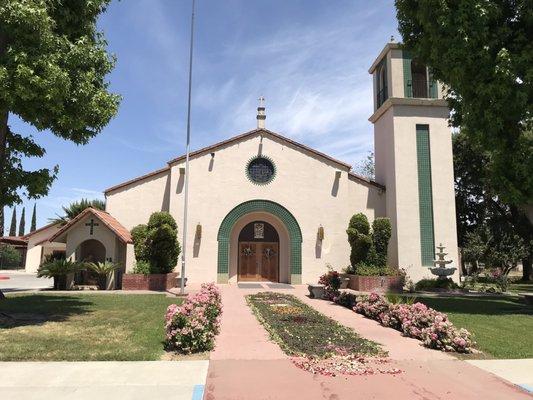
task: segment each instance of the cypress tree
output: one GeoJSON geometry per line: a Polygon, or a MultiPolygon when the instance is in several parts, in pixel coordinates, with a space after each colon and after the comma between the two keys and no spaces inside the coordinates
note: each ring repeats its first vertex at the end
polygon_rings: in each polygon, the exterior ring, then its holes
{"type": "Polygon", "coordinates": [[[4,236],[4,208],[2,205],[0,208],[0,236],[4,236]]]}
{"type": "Polygon", "coordinates": [[[25,207],[23,207],[23,208],[20,220],[19,227],[18,236],[24,236],[25,232],[25,207]]]}
{"type": "Polygon", "coordinates": [[[36,204],[34,204],[32,215],[30,231],[30,233],[36,230],[36,204]]]}
{"type": "Polygon", "coordinates": [[[13,210],[12,218],[9,232],[9,236],[16,236],[16,227],[17,223],[16,212],[16,207],[14,207],[13,210]]]}

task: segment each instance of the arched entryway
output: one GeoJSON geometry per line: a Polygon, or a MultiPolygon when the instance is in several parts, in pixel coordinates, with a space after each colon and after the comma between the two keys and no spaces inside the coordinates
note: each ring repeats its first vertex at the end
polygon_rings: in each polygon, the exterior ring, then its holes
{"type": "MultiPolygon", "coordinates": [[[[102,262],[106,261],[106,249],[103,243],[95,239],[88,239],[79,244],[75,253],[76,260],[80,262],[93,263],[102,262]]],[[[91,270],[84,270],[75,274],[74,279],[74,284],[81,285],[97,285],[97,276],[91,270]]]]}
{"type": "Polygon", "coordinates": [[[83,242],[78,246],[76,258],[80,261],[85,262],[104,262],[106,259],[106,249],[104,245],[99,241],[95,239],[88,239],[83,242]]]}
{"type": "Polygon", "coordinates": [[[257,220],[246,224],[241,230],[238,237],[238,270],[237,277],[238,281],[265,281],[278,282],[280,274],[279,267],[279,236],[277,231],[272,225],[265,221],[261,220],[257,220]]]}
{"type": "Polygon", "coordinates": [[[243,227],[253,221],[265,221],[272,225],[279,235],[279,260],[280,266],[278,276],[278,281],[296,284],[301,283],[301,273],[302,269],[301,256],[302,234],[298,223],[292,214],[284,207],[274,202],[267,200],[252,200],[240,204],[231,210],[222,221],[218,234],[218,248],[217,279],[218,283],[226,283],[238,274],[238,237],[243,227]]]}

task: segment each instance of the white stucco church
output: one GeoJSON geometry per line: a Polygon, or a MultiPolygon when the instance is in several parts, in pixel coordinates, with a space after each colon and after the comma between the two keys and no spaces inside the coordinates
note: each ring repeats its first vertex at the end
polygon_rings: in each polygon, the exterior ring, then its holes
{"type": "MultiPolygon", "coordinates": [[[[435,244],[443,243],[454,263],[458,260],[453,177],[451,132],[447,120],[449,111],[440,86],[433,80],[427,68],[414,60],[396,43],[387,43],[369,70],[374,82],[374,112],[369,119],[374,126],[375,162],[375,181],[356,175],[348,164],[265,128],[265,106],[259,105],[257,116],[257,128],[191,153],[186,275],[190,282],[215,281],[219,283],[262,280],[297,284],[316,281],[329,265],[338,270],[348,265],[350,251],[346,231],[350,217],[359,212],[365,213],[371,221],[380,215],[390,218],[393,232],[389,247],[389,266],[405,268],[413,280],[431,276],[427,267],[433,266],[435,244]]],[[[95,260],[109,260],[121,263],[127,273],[132,270],[135,262],[130,230],[136,225],[146,223],[154,211],[168,211],[176,220],[181,234],[183,227],[185,156],[178,156],[160,169],[105,190],[106,212],[89,209],[60,229],[54,229],[47,241],[40,244],[65,243],[67,258],[80,259],[90,253],[95,260]]]]}

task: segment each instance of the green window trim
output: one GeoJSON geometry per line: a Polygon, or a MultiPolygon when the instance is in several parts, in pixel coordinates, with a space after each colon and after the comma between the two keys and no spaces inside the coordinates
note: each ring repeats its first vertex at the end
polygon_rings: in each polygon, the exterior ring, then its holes
{"type": "Polygon", "coordinates": [[[416,125],[416,136],[417,158],[419,205],[420,235],[421,259],[422,266],[432,267],[435,256],[434,224],[433,207],[431,168],[430,143],[429,125],[416,125]]]}
{"type": "Polygon", "coordinates": [[[409,52],[402,50],[403,67],[404,87],[404,95],[407,99],[413,97],[412,86],[412,77],[411,66],[412,58],[409,52]]]}
{"type": "Polygon", "coordinates": [[[290,284],[301,284],[302,262],[302,252],[301,248],[302,240],[302,234],[298,223],[294,216],[285,208],[277,203],[267,200],[261,200],[251,200],[240,204],[231,210],[222,221],[217,235],[218,245],[217,278],[217,283],[227,283],[229,279],[229,249],[231,238],[231,232],[235,224],[239,219],[248,214],[254,212],[266,212],[275,216],[281,220],[287,229],[289,236],[289,245],[290,253],[289,258],[290,284]]]}

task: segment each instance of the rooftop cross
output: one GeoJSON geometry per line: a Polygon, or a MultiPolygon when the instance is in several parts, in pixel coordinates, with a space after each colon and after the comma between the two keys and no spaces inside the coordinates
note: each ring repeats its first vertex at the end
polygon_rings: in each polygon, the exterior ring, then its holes
{"type": "Polygon", "coordinates": [[[259,100],[259,107],[264,107],[264,103],[265,99],[263,96],[260,96],[258,100],[259,100]]]}

